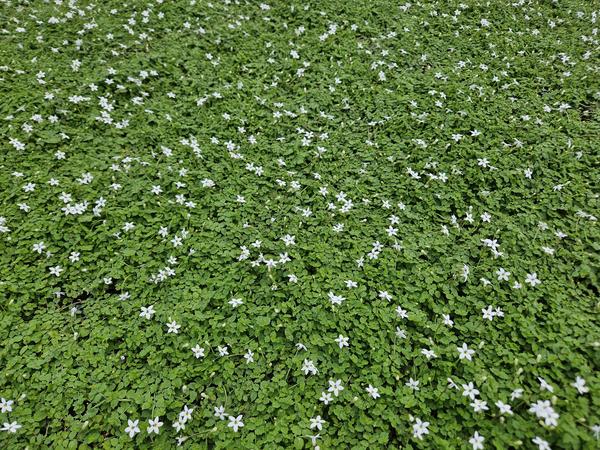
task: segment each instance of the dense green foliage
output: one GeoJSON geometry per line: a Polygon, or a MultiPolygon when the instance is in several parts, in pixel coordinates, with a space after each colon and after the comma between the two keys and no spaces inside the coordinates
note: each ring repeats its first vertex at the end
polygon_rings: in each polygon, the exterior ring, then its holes
{"type": "Polygon", "coordinates": [[[60,449],[203,448],[244,449],[490,448],[597,449],[600,432],[599,234],[598,229],[600,129],[600,10],[596,1],[435,1],[404,3],[385,1],[189,1],[5,1],[0,4],[0,448],[60,449]]]}

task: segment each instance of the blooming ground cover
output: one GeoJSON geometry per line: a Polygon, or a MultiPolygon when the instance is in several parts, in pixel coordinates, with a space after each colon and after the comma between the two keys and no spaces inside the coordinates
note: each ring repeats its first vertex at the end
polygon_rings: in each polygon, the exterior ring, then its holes
{"type": "Polygon", "coordinates": [[[388,1],[142,1],[3,1],[0,5],[0,403],[0,448],[112,449],[184,447],[242,449],[490,448],[597,449],[600,432],[599,237],[597,221],[600,141],[600,4],[585,0],[392,2],[388,1]]]}

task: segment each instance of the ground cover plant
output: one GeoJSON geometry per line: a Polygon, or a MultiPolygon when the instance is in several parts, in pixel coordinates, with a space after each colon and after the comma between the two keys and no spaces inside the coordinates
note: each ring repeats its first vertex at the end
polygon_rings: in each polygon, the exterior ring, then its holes
{"type": "Polygon", "coordinates": [[[592,1],[322,1],[152,0],[144,1],[0,1],[0,448],[58,449],[205,448],[240,449],[492,448],[598,449],[600,435],[598,194],[600,141],[600,4],[592,1]]]}

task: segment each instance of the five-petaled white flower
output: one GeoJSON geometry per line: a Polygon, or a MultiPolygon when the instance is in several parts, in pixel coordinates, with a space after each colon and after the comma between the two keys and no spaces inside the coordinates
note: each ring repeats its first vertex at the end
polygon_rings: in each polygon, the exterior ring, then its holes
{"type": "Polygon", "coordinates": [[[237,417],[229,416],[229,418],[228,427],[232,428],[234,432],[238,432],[238,429],[244,426],[244,424],[242,420],[243,416],[244,415],[238,415],[237,417]]]}
{"type": "Polygon", "coordinates": [[[141,310],[140,317],[143,317],[147,319],[151,319],[155,312],[153,305],[151,305],[147,307],[141,307],[141,310]]]}
{"type": "Polygon", "coordinates": [[[430,422],[423,422],[420,418],[416,418],[415,420],[415,424],[413,424],[413,436],[418,439],[422,440],[424,435],[430,434],[428,428],[430,424],[428,423],[430,422]]]}
{"type": "Polygon", "coordinates": [[[366,389],[367,393],[374,399],[376,399],[380,397],[381,396],[378,391],[378,388],[373,387],[370,383],[369,385],[366,389]]]}
{"type": "Polygon", "coordinates": [[[127,433],[131,439],[132,438],[136,435],[136,434],[140,432],[140,429],[138,425],[139,424],[139,420],[131,421],[133,420],[128,419],[128,425],[125,429],[125,433],[127,433]]]}
{"type": "Polygon", "coordinates": [[[217,407],[214,407],[214,416],[219,418],[221,420],[225,420],[225,418],[227,414],[223,405],[221,405],[217,407]]]}
{"type": "Polygon", "coordinates": [[[341,383],[341,379],[339,379],[335,381],[333,380],[329,380],[329,386],[328,391],[331,392],[337,397],[342,390],[344,390],[344,388],[341,383]]]}
{"type": "Polygon", "coordinates": [[[161,422],[159,417],[155,417],[155,419],[149,419],[148,423],[149,423],[148,427],[147,428],[147,433],[150,434],[152,433],[159,434],[159,429],[163,424],[163,422],[161,422]]]}
{"type": "Polygon", "coordinates": [[[191,350],[196,358],[200,358],[204,356],[205,356],[205,349],[197,344],[196,346],[191,349],[191,350]]]}
{"type": "Polygon", "coordinates": [[[469,443],[472,445],[472,449],[475,450],[482,450],[484,447],[483,443],[485,439],[476,431],[473,436],[469,439],[469,443]]]}
{"type": "Polygon", "coordinates": [[[310,419],[310,429],[312,429],[317,428],[319,431],[322,430],[322,427],[325,422],[321,417],[322,416],[318,415],[315,417],[310,419]]]}
{"type": "Polygon", "coordinates": [[[463,396],[468,396],[471,400],[475,400],[475,396],[479,395],[479,391],[475,388],[473,382],[469,382],[468,384],[464,384],[462,385],[463,391],[463,396]]]}
{"type": "Polygon", "coordinates": [[[168,327],[167,333],[171,333],[178,334],[179,330],[181,327],[175,320],[171,320],[173,321],[167,323],[167,327],[168,327]]]}
{"type": "Polygon", "coordinates": [[[335,340],[335,341],[338,345],[340,349],[344,347],[348,347],[349,345],[349,338],[344,336],[340,334],[335,340]]]}
{"type": "Polygon", "coordinates": [[[459,359],[467,359],[468,361],[472,361],[472,357],[475,352],[474,350],[468,348],[467,344],[463,343],[462,347],[457,347],[457,349],[459,353],[459,359]]]}
{"type": "Polygon", "coordinates": [[[4,413],[8,412],[12,412],[12,406],[15,402],[12,400],[7,400],[4,398],[0,398],[0,412],[4,413]]]}

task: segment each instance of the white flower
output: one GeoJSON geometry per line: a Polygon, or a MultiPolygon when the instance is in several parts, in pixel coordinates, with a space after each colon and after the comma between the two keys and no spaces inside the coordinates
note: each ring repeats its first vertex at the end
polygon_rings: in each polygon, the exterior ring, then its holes
{"type": "Polygon", "coordinates": [[[11,423],[5,422],[4,421],[3,426],[0,430],[2,431],[6,431],[10,433],[16,433],[19,428],[23,427],[15,421],[11,423]]]}
{"type": "Polygon", "coordinates": [[[411,377],[408,382],[407,382],[404,384],[415,391],[417,391],[419,390],[419,386],[418,388],[420,382],[417,380],[415,380],[411,377]]]}
{"type": "Polygon", "coordinates": [[[348,347],[349,345],[348,340],[349,342],[349,338],[344,336],[340,334],[335,340],[335,341],[338,345],[340,349],[344,347],[348,347]]]}
{"type": "Polygon", "coordinates": [[[143,317],[150,320],[155,313],[153,306],[154,305],[151,305],[147,307],[141,307],[141,310],[140,317],[143,317]]]}
{"type": "Polygon", "coordinates": [[[244,426],[244,424],[242,421],[243,415],[238,415],[237,417],[229,416],[229,420],[228,427],[232,428],[234,432],[238,432],[238,429],[244,426]]]}
{"type": "Polygon", "coordinates": [[[329,299],[332,305],[341,305],[342,303],[345,299],[344,297],[336,295],[331,291],[328,294],[329,299]]]}
{"type": "Polygon", "coordinates": [[[154,433],[159,434],[159,429],[163,424],[164,423],[160,421],[159,417],[154,418],[156,419],[151,419],[148,421],[149,425],[147,429],[147,433],[149,434],[154,433]]]}
{"type": "Polygon", "coordinates": [[[472,355],[476,352],[473,350],[468,348],[467,344],[463,343],[462,347],[457,347],[457,349],[459,353],[459,359],[467,359],[468,361],[472,361],[472,355]]]}
{"type": "Polygon", "coordinates": [[[191,350],[194,354],[194,356],[198,359],[205,356],[205,349],[197,344],[196,346],[191,349],[191,350]]]}
{"type": "Polygon", "coordinates": [[[123,231],[127,232],[135,228],[135,224],[131,222],[126,222],[123,227],[123,231]]]}
{"type": "Polygon", "coordinates": [[[529,284],[530,286],[534,287],[537,285],[541,284],[541,282],[537,277],[537,273],[533,272],[526,275],[526,278],[525,283],[529,284]]]}
{"type": "Polygon", "coordinates": [[[408,314],[407,310],[403,309],[401,306],[397,306],[396,311],[397,314],[399,318],[406,319],[408,318],[408,314]]]}
{"type": "Polygon", "coordinates": [[[54,275],[58,277],[63,270],[60,266],[49,267],[50,274],[54,275]]]}
{"type": "Polygon", "coordinates": [[[228,302],[234,309],[244,303],[243,302],[241,298],[233,298],[228,302]]]}
{"type": "Polygon", "coordinates": [[[501,266],[496,272],[497,277],[498,281],[508,281],[511,274],[511,273],[507,271],[503,268],[501,266]]]}
{"type": "Polygon", "coordinates": [[[487,402],[479,399],[475,399],[470,405],[474,410],[474,412],[476,412],[485,411],[489,409],[487,406],[487,402]]]}
{"type": "Polygon", "coordinates": [[[248,364],[252,362],[254,362],[254,354],[249,348],[246,353],[245,355],[244,353],[244,358],[246,359],[246,363],[248,364]]]}
{"type": "Polygon", "coordinates": [[[464,384],[462,385],[463,391],[463,396],[468,396],[471,400],[475,400],[476,395],[479,395],[479,391],[475,388],[473,383],[469,382],[468,384],[464,384]]]}
{"type": "Polygon", "coordinates": [[[295,245],[295,236],[292,236],[288,234],[281,238],[286,246],[295,245]]]}
{"type": "Polygon", "coordinates": [[[485,439],[476,431],[473,436],[469,439],[469,442],[472,446],[473,450],[482,450],[484,447],[483,443],[485,439]]]}
{"type": "Polygon", "coordinates": [[[428,425],[429,427],[429,422],[422,422],[421,419],[417,418],[415,420],[415,424],[413,424],[413,436],[418,439],[423,439],[423,435],[425,435],[429,434],[428,425]]]}
{"type": "Polygon", "coordinates": [[[549,392],[553,392],[554,390],[554,388],[548,383],[547,383],[545,379],[541,377],[537,377],[539,382],[540,382],[540,389],[543,390],[548,390],[549,392]]]}
{"type": "Polygon", "coordinates": [[[520,388],[513,390],[513,392],[511,394],[511,400],[514,400],[522,397],[524,391],[520,388]]]}
{"type": "Polygon", "coordinates": [[[454,324],[453,320],[451,319],[450,315],[444,314],[443,313],[444,324],[450,327],[452,327],[454,324]]]}
{"type": "Polygon", "coordinates": [[[577,389],[578,393],[580,394],[584,394],[588,392],[589,392],[589,388],[586,386],[586,382],[582,377],[578,376],[577,375],[575,382],[571,383],[571,387],[572,386],[577,389]]]}
{"type": "Polygon", "coordinates": [[[139,420],[131,421],[133,420],[128,419],[128,427],[124,429],[126,433],[129,434],[129,437],[132,438],[138,433],[140,432],[140,429],[138,425],[139,424],[139,420]]]}
{"type": "Polygon", "coordinates": [[[322,392],[321,397],[318,399],[326,405],[328,405],[332,400],[332,396],[331,394],[326,392],[322,392]]]}
{"type": "Polygon", "coordinates": [[[177,324],[175,320],[174,320],[171,322],[167,323],[168,329],[167,333],[171,333],[178,334],[179,330],[181,327],[181,325],[177,324]]]}
{"type": "Polygon", "coordinates": [[[313,362],[313,361],[305,359],[303,362],[303,365],[301,369],[304,373],[306,376],[309,372],[314,375],[318,372],[318,371],[315,366],[313,362]]]}
{"type": "Polygon", "coordinates": [[[433,350],[427,349],[423,349],[422,348],[421,353],[426,356],[428,360],[432,358],[438,357],[437,356],[433,350]]]}
{"type": "Polygon", "coordinates": [[[551,448],[548,443],[548,442],[537,436],[533,439],[532,438],[532,442],[538,446],[538,450],[551,450],[551,448]]]}
{"type": "Polygon", "coordinates": [[[4,413],[8,412],[12,412],[12,405],[14,404],[14,400],[7,400],[3,398],[0,398],[0,412],[4,413]]]}
{"type": "Polygon", "coordinates": [[[342,390],[344,390],[344,388],[341,383],[341,379],[339,379],[335,381],[333,380],[329,380],[329,386],[328,391],[331,392],[337,397],[342,390]]]}
{"type": "Polygon", "coordinates": [[[326,422],[320,417],[322,416],[318,415],[315,417],[310,419],[310,429],[318,428],[316,429],[321,430],[322,430],[322,425],[326,422]]]}
{"type": "Polygon", "coordinates": [[[185,429],[185,424],[178,420],[177,420],[173,422],[173,426],[177,432],[182,431],[180,430],[185,429]]]}
{"type": "Polygon", "coordinates": [[[369,385],[366,389],[367,393],[374,399],[376,399],[381,396],[378,391],[378,389],[369,384],[369,385]]]}
{"type": "Polygon", "coordinates": [[[509,404],[506,404],[499,400],[494,404],[499,408],[500,412],[500,414],[506,414],[513,415],[513,413],[509,404]]]}
{"type": "Polygon", "coordinates": [[[192,419],[192,414],[194,410],[193,408],[188,408],[188,406],[184,404],[184,408],[179,414],[179,416],[178,420],[183,424],[192,419]]]}
{"type": "Polygon", "coordinates": [[[222,406],[216,407],[214,409],[214,416],[219,418],[221,420],[225,420],[226,413],[224,407],[224,406],[220,405],[222,406]]]}

